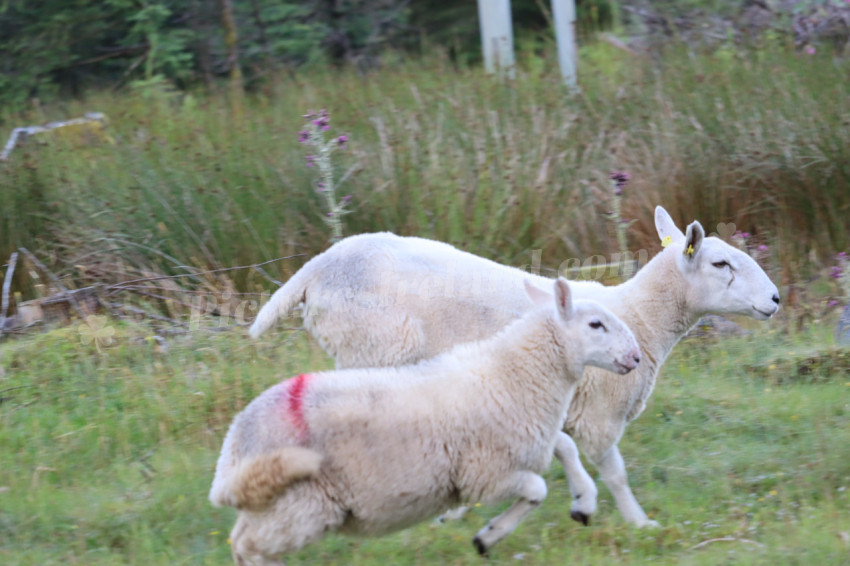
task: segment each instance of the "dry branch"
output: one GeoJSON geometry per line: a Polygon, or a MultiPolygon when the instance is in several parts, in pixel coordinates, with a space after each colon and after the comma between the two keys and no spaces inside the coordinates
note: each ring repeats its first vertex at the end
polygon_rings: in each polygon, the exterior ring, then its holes
{"type": "MultiPolygon", "coordinates": [[[[113,296],[121,292],[130,292],[145,298],[164,301],[169,305],[177,305],[193,310],[198,309],[197,305],[186,302],[186,296],[210,295],[224,301],[221,309],[205,310],[206,314],[233,318],[231,299],[241,296],[264,296],[266,293],[239,293],[226,284],[224,290],[217,289],[216,283],[211,279],[206,280],[201,276],[243,269],[253,269],[275,284],[282,285],[266,273],[261,266],[303,255],[299,254],[277,258],[253,265],[231,267],[173,275],[156,275],[119,282],[111,285],[96,284],[71,290],[62,285],[60,278],[52,272],[27,249],[22,247],[18,250],[27,257],[37,269],[45,274],[58,291],[50,296],[32,301],[32,306],[41,308],[39,320],[67,320],[71,307],[81,319],[102,308],[106,308],[116,317],[138,316],[165,323],[186,332],[192,326],[174,317],[155,314],[139,307],[104,301],[104,296],[113,296]],[[171,281],[187,277],[196,280],[200,287],[196,289],[184,288],[171,281]],[[57,317],[57,306],[60,311],[57,317]]],[[[17,251],[10,260],[6,275],[6,297],[17,255],[17,251]]],[[[0,326],[5,318],[5,306],[1,311],[0,326]]],[[[240,327],[248,324],[236,322],[233,326],[240,327]]]]}
{"type": "Polygon", "coordinates": [[[17,252],[13,252],[10,257],[4,279],[2,290],[2,307],[0,307],[0,336],[2,336],[5,327],[6,317],[8,311],[9,301],[9,293],[13,275],[17,260],[18,254],[17,252]]]}
{"type": "Polygon", "coordinates": [[[60,289],[61,293],[69,302],[81,319],[85,319],[85,314],[80,307],[75,297],[61,282],[58,277],[49,270],[28,250],[24,247],[20,247],[19,250],[27,256],[30,261],[44,273],[48,276],[53,283],[60,289]]]}
{"type": "Polygon", "coordinates": [[[131,314],[140,316],[182,327],[188,327],[188,324],[178,320],[171,318],[153,314],[146,311],[140,308],[135,307],[118,303],[108,303],[107,306],[111,309],[125,311],[131,314]]]}
{"type": "Polygon", "coordinates": [[[603,33],[598,36],[599,38],[608,43],[614,47],[634,56],[640,55],[640,53],[631,47],[625,42],[619,38],[611,34],[603,33]]]}
{"type": "Polygon", "coordinates": [[[58,122],[51,122],[41,126],[18,127],[13,130],[0,156],[0,161],[6,161],[9,155],[16,146],[19,141],[23,141],[26,137],[63,127],[79,125],[96,122],[101,124],[105,124],[105,114],[98,112],[88,112],[83,118],[79,118],[58,122]]]}
{"type": "Polygon", "coordinates": [[[756,541],[741,538],[729,537],[721,537],[719,538],[709,539],[701,542],[696,545],[692,546],[689,550],[695,550],[713,543],[718,542],[740,542],[746,544],[750,544],[755,545],[760,547],[764,547],[765,545],[756,541]]]}
{"type": "Polygon", "coordinates": [[[261,263],[245,266],[238,266],[191,273],[166,276],[159,276],[125,281],[112,285],[107,288],[110,292],[123,290],[125,286],[137,283],[180,278],[189,277],[195,277],[202,275],[224,272],[240,269],[246,269],[251,268],[255,269],[268,264],[279,261],[303,256],[305,254],[294,254],[296,255],[282,257],[266,261],[261,263]]]}
{"type": "Polygon", "coordinates": [[[282,287],[283,283],[273,278],[264,270],[258,266],[253,266],[253,269],[261,275],[268,281],[282,287]]]}

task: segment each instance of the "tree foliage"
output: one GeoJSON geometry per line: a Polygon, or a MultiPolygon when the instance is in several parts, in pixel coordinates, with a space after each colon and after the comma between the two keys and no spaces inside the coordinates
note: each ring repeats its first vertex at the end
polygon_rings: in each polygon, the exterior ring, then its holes
{"type": "MultiPolygon", "coordinates": [[[[387,48],[414,51],[436,45],[446,48],[453,58],[463,64],[481,57],[477,3],[473,0],[233,0],[227,2],[191,0],[0,0],[0,117],[23,107],[29,100],[78,95],[90,88],[115,88],[166,84],[183,89],[200,83],[209,87],[236,67],[241,71],[240,83],[251,89],[283,70],[319,62],[346,62],[364,70],[376,66],[387,48]],[[228,20],[238,41],[228,47],[228,20]],[[222,18],[224,5],[233,17],[222,18]]],[[[708,38],[715,43],[761,34],[766,29],[775,35],[792,32],[798,48],[826,35],[838,45],[848,45],[848,4],[840,0],[736,0],[576,0],[578,32],[608,28],[616,20],[629,25],[638,36],[658,36],[663,43],[678,38],[690,43],[708,38]]],[[[550,27],[552,0],[511,0],[515,31],[521,46],[536,45],[550,37],[537,33],[550,27]]]]}
{"type": "MultiPolygon", "coordinates": [[[[6,111],[18,109],[30,98],[49,98],[59,94],[77,95],[89,87],[119,87],[129,83],[166,80],[181,88],[197,82],[211,83],[214,78],[227,74],[232,67],[222,23],[221,3],[187,0],[0,0],[0,103],[6,111]]],[[[328,58],[354,61],[373,54],[407,20],[407,0],[235,0],[232,4],[238,38],[237,55],[249,82],[276,70],[328,58]]]]}
{"type": "MultiPolygon", "coordinates": [[[[221,2],[187,0],[0,0],[0,105],[6,113],[22,108],[30,99],[49,99],[59,94],[75,96],[92,87],[109,88],[167,82],[181,89],[198,84],[212,85],[218,77],[226,77],[233,67],[233,53],[228,49],[221,2]]],[[[230,4],[238,37],[236,55],[248,88],[278,71],[323,61],[352,63],[363,69],[374,66],[385,48],[419,49],[421,37],[455,47],[454,55],[476,58],[480,49],[476,3],[444,0],[233,0],[230,4]]],[[[512,0],[517,25],[537,28],[547,25],[540,6],[550,4],[539,0],[512,0]]],[[[608,0],[583,0],[596,3],[608,0]]]]}

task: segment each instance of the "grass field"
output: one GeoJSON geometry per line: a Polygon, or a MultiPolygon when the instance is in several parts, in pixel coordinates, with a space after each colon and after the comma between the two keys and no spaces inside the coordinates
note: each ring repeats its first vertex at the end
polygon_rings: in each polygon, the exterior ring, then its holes
{"type": "MultiPolygon", "coordinates": [[[[0,123],[0,139],[5,140],[13,127],[69,118],[94,110],[107,114],[112,143],[57,133],[22,145],[0,167],[0,261],[21,245],[29,247],[71,286],[139,277],[147,272],[172,273],[244,265],[299,253],[305,257],[268,267],[281,280],[329,245],[323,196],[316,190],[316,167],[306,168],[305,155],[315,151],[297,142],[305,111],[327,108],[331,115],[331,135],[348,134],[349,148],[332,156],[337,181],[349,173],[337,196],[352,195],[351,214],[344,217],[345,235],[380,230],[438,239],[513,266],[528,262],[529,250],[541,250],[543,265],[618,251],[614,226],[604,215],[612,209],[611,170],[626,170],[632,177],[623,199],[623,218],[637,220],[628,233],[629,250],[658,249],[651,211],[661,203],[680,224],[698,218],[710,233],[721,223],[732,223],[770,247],[771,263],[779,267],[780,287],[818,271],[850,244],[850,67],[845,59],[780,50],[747,51],[731,47],[711,54],[688,53],[672,48],[657,60],[633,57],[606,44],[587,43],[582,49],[581,93],[569,93],[562,83],[552,52],[521,54],[515,82],[503,82],[437,55],[419,60],[387,60],[383,68],[365,75],[344,67],[298,73],[247,97],[242,117],[235,116],[224,95],[157,91],[88,93],[87,97],[38,108],[0,123]]],[[[31,270],[19,269],[15,286],[26,300],[36,295],[31,270]]],[[[232,282],[238,291],[253,291],[266,281],[244,270],[232,282]]]]}
{"type": "MultiPolygon", "coordinates": [[[[206,500],[217,452],[230,419],[257,393],[280,379],[305,370],[330,367],[324,353],[302,332],[277,332],[252,342],[241,331],[217,332],[199,331],[169,338],[167,352],[158,352],[146,328],[125,322],[110,322],[94,336],[74,325],[0,344],[0,563],[12,565],[87,564],[229,564],[228,534],[235,517],[233,510],[213,509],[206,500]]],[[[828,323],[818,324],[801,333],[787,334],[776,321],[752,326],[752,334],[740,338],[683,340],[664,367],[646,412],[630,426],[621,444],[636,495],[662,529],[638,531],[622,522],[606,489],[600,485],[600,509],[589,528],[568,519],[570,496],[563,472],[554,464],[546,475],[550,491],[545,503],[491,553],[489,564],[848,564],[850,552],[850,351],[834,349],[828,323]]],[[[291,557],[290,564],[481,564],[471,544],[472,535],[500,509],[476,506],[461,522],[438,526],[426,524],[377,540],[331,536],[291,557]]]]}
{"type": "MultiPolygon", "coordinates": [[[[520,53],[516,81],[499,81],[438,54],[418,61],[386,59],[383,68],[364,75],[346,67],[314,70],[282,78],[247,97],[241,114],[221,95],[158,90],[96,93],[2,118],[0,140],[16,127],[100,111],[109,116],[108,138],[30,140],[0,166],[0,263],[21,246],[29,247],[68,289],[178,273],[185,279],[154,279],[113,298],[182,321],[200,297],[218,308],[265,292],[269,280],[251,269],[199,274],[288,256],[265,269],[282,280],[329,245],[323,200],[298,138],[305,110],[328,108],[334,135],[348,135],[349,149],[333,154],[336,179],[349,174],[338,195],[353,195],[344,234],[383,230],[438,239],[510,265],[528,264],[534,256],[551,269],[571,258],[607,257],[620,248],[612,220],[612,169],[632,174],[622,201],[630,251],[659,249],[651,212],[661,203],[681,225],[697,217],[708,231],[750,232],[748,243],[783,294],[782,318],[750,327],[747,337],[684,341],[665,365],[651,402],[620,443],[637,497],[663,528],[637,531],[622,522],[605,487],[593,524],[588,529],[569,520],[570,491],[557,465],[548,471],[549,497],[520,528],[492,551],[490,564],[849,564],[850,551],[850,352],[832,347],[832,320],[819,320],[842,297],[836,282],[824,276],[835,253],[850,246],[850,68],[845,57],[780,50],[740,50],[733,45],[712,53],[663,52],[657,59],[633,57],[604,44],[588,44],[581,49],[582,92],[569,93],[557,74],[552,51],[520,53]]],[[[264,388],[295,373],[331,367],[324,353],[301,332],[276,332],[261,341],[249,341],[242,330],[211,331],[217,320],[210,317],[187,335],[168,335],[165,352],[140,323],[105,319],[0,341],[0,565],[229,564],[228,534],[236,513],[210,507],[206,497],[221,440],[233,416],[264,388]]],[[[290,558],[291,564],[481,564],[470,539],[499,509],[476,506],[461,522],[438,526],[427,524],[384,538],[363,540],[332,536],[290,558]]],[[[11,284],[14,304],[53,293],[44,271],[22,256],[11,284]]]]}

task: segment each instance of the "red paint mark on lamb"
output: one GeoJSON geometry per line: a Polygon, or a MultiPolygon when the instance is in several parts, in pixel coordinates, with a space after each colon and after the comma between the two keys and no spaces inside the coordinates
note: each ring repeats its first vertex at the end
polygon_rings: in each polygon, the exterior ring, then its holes
{"type": "Polygon", "coordinates": [[[308,432],[308,425],[304,418],[303,401],[307,385],[312,376],[311,374],[301,374],[289,380],[286,399],[288,414],[299,435],[300,440],[306,439],[308,432]]]}

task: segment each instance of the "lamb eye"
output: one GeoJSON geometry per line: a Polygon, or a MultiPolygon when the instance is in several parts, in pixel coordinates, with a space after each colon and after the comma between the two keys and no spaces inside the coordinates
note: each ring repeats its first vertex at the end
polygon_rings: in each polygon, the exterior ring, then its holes
{"type": "Polygon", "coordinates": [[[713,262],[712,265],[717,268],[722,268],[731,265],[726,261],[724,260],[716,262],[713,262]]]}
{"type": "Polygon", "coordinates": [[[600,329],[600,328],[607,331],[603,323],[597,320],[596,320],[589,323],[589,326],[594,329],[600,329]]]}

